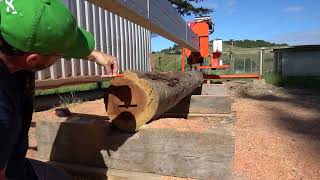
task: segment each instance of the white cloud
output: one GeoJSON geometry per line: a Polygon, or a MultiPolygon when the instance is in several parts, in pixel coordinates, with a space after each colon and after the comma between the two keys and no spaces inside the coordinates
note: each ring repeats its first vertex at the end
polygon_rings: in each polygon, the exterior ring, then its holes
{"type": "Polygon", "coordinates": [[[286,7],[283,11],[289,13],[291,13],[300,12],[304,10],[304,6],[300,5],[294,5],[286,7]]]}
{"type": "Polygon", "coordinates": [[[273,41],[279,43],[281,43],[285,42],[291,45],[303,45],[316,44],[320,44],[320,30],[318,31],[299,32],[286,33],[280,34],[273,37],[273,41]]]}
{"type": "Polygon", "coordinates": [[[225,3],[225,8],[227,13],[232,15],[233,14],[237,11],[236,10],[237,0],[226,0],[225,3]]]}

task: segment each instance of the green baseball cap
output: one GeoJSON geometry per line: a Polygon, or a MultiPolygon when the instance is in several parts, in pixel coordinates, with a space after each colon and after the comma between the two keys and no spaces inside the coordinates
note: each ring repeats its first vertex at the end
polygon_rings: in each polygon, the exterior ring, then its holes
{"type": "Polygon", "coordinates": [[[25,52],[30,52],[42,54],[60,54],[68,58],[85,58],[93,51],[95,44],[92,34],[83,29],[78,27],[75,18],[65,5],[59,0],[0,0],[0,28],[1,34],[4,39],[8,43],[15,48],[25,52]]]}

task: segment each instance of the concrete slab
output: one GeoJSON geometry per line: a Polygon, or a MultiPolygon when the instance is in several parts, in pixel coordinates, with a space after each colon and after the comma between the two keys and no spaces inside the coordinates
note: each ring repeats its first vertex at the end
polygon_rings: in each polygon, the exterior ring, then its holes
{"type": "Polygon", "coordinates": [[[203,84],[202,87],[201,95],[209,95],[222,96],[226,96],[230,95],[230,94],[229,90],[227,86],[223,84],[203,84]]]}
{"type": "Polygon", "coordinates": [[[199,179],[224,179],[230,177],[232,174],[234,154],[234,126],[235,120],[234,116],[227,116],[223,118],[208,117],[201,119],[180,120],[182,121],[172,127],[169,120],[160,123],[162,126],[154,126],[151,123],[145,126],[137,133],[126,133],[120,132],[112,128],[110,124],[98,118],[90,117],[87,118],[83,115],[78,119],[75,114],[71,119],[63,119],[54,122],[44,121],[37,123],[38,152],[41,159],[86,166],[150,173],[154,173],[160,175],[192,178],[199,179]]]}

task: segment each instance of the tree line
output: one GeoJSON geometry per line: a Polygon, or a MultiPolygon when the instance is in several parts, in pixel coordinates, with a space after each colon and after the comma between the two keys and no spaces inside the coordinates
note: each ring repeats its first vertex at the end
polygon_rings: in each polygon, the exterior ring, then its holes
{"type": "MultiPolygon", "coordinates": [[[[250,48],[268,47],[283,46],[288,46],[288,44],[284,43],[280,44],[268,42],[269,41],[259,40],[230,40],[228,41],[224,41],[222,42],[226,45],[232,45],[232,41],[235,47],[250,48]]],[[[181,54],[181,46],[176,44],[173,45],[173,46],[162,50],[157,52],[152,52],[153,54],[156,53],[175,54],[181,54]]],[[[212,44],[212,41],[209,43],[212,44]]]]}
{"type": "Polygon", "coordinates": [[[243,40],[233,40],[225,41],[223,42],[227,45],[232,45],[232,42],[234,46],[245,48],[252,48],[263,47],[267,47],[284,46],[288,46],[288,44],[284,43],[280,44],[268,42],[263,40],[250,40],[247,39],[243,40]]]}

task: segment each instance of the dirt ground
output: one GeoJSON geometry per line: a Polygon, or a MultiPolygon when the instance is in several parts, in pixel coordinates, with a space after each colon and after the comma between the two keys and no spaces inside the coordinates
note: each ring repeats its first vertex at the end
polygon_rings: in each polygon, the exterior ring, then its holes
{"type": "MultiPolygon", "coordinates": [[[[320,179],[320,92],[313,92],[305,90],[278,88],[261,83],[229,82],[227,84],[230,88],[235,100],[233,107],[237,117],[236,125],[234,175],[234,179],[320,179]]],[[[74,105],[70,105],[70,111],[79,113],[106,116],[104,108],[103,100],[98,100],[74,105]]],[[[35,129],[33,126],[30,131],[30,147],[28,153],[28,157],[37,158],[36,150],[37,146],[35,135],[35,129]]],[[[33,121],[56,118],[53,110],[34,113],[33,121]]],[[[166,177],[173,180],[174,178],[166,177]]]]}

